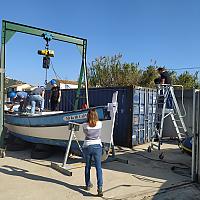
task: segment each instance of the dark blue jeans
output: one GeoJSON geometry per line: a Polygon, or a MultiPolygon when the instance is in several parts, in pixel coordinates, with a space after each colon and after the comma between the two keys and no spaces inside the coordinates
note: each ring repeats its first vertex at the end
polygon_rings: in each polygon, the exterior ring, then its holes
{"type": "Polygon", "coordinates": [[[38,95],[32,95],[30,96],[31,108],[31,113],[34,114],[35,113],[35,109],[37,102],[40,106],[41,110],[44,110],[44,98],[42,96],[38,95]]]}
{"type": "Polygon", "coordinates": [[[85,182],[86,186],[90,186],[91,182],[90,181],[90,171],[91,167],[92,157],[94,158],[94,161],[96,169],[97,183],[98,189],[102,188],[103,183],[102,170],[101,165],[102,149],[101,145],[97,144],[93,145],[90,145],[84,148],[83,149],[85,159],[86,163],[85,170],[85,182]]]}
{"type": "MultiPolygon", "coordinates": [[[[173,99],[171,93],[169,92],[167,96],[166,103],[166,108],[169,109],[173,109],[173,99]]],[[[164,88],[164,89],[160,91],[161,96],[162,95],[165,94],[165,96],[168,89],[169,91],[169,88],[164,88]]]]}
{"type": "Polygon", "coordinates": [[[166,103],[166,108],[169,109],[173,109],[173,99],[171,93],[170,93],[167,98],[166,103]]]}

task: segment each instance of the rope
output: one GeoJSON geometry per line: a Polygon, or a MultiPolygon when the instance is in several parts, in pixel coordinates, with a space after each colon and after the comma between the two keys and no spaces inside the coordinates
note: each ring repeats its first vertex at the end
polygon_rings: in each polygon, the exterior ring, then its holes
{"type": "Polygon", "coordinates": [[[50,62],[50,66],[51,66],[53,71],[56,78],[57,79],[63,80],[62,79],[59,75],[58,75],[53,66],[53,64],[51,60],[50,62]]]}

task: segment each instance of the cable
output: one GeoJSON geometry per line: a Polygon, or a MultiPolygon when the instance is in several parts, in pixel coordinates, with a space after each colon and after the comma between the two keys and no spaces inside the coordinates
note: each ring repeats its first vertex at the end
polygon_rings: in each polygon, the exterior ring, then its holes
{"type": "MultiPolygon", "coordinates": [[[[53,64],[51,60],[50,62],[51,66],[56,78],[56,79],[61,80],[63,79],[58,75],[53,66],[53,64]]],[[[74,105],[72,102],[72,100],[69,102],[71,106],[75,106],[74,105]]],[[[72,89],[69,87],[68,85],[68,89],[72,89]]]]}
{"type": "Polygon", "coordinates": [[[147,156],[145,156],[139,153],[135,152],[132,154],[135,154],[150,160],[159,162],[163,162],[169,164],[176,164],[184,166],[187,168],[191,168],[185,164],[176,162],[171,162],[163,160],[151,158],[147,156]]]}
{"type": "Polygon", "coordinates": [[[186,164],[175,162],[171,162],[158,159],[151,158],[149,157],[136,152],[132,153],[135,155],[137,155],[150,160],[153,161],[161,162],[166,163],[171,165],[171,164],[175,165],[173,164],[184,166],[186,167],[172,166],[171,169],[172,171],[177,174],[185,177],[191,177],[191,167],[187,166],[186,164]],[[180,171],[181,170],[183,171],[180,171]]]}
{"type": "Polygon", "coordinates": [[[62,80],[62,79],[56,72],[53,66],[53,64],[51,60],[50,62],[51,66],[56,77],[58,79],[62,80]]]}
{"type": "Polygon", "coordinates": [[[191,171],[191,167],[187,166],[187,165],[182,163],[170,162],[162,160],[154,159],[143,155],[136,152],[134,154],[138,155],[147,159],[154,161],[162,162],[172,165],[170,164],[174,164],[178,165],[177,164],[182,166],[186,166],[185,167],[173,166],[171,168],[172,171],[177,174],[183,176],[188,177],[192,177],[190,176],[190,172],[189,171],[189,175],[186,174],[188,174],[188,170],[191,171]],[[181,170],[185,170],[187,172],[180,171],[181,170]],[[175,169],[179,169],[179,171],[178,171],[175,169]]]}
{"type": "Polygon", "coordinates": [[[200,67],[193,67],[189,68],[185,67],[187,68],[174,68],[176,69],[169,68],[169,70],[175,70],[173,71],[180,70],[185,70],[196,69],[200,69],[200,67]]]}

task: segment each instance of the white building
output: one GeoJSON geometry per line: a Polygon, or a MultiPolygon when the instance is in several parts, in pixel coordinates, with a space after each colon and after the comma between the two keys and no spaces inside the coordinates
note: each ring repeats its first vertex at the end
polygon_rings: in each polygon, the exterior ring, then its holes
{"type": "Polygon", "coordinates": [[[8,93],[9,92],[14,91],[29,91],[34,87],[28,84],[15,84],[17,85],[12,85],[7,88],[8,93]]]}
{"type": "MultiPolygon", "coordinates": [[[[65,80],[58,80],[54,79],[56,80],[56,84],[61,88],[59,89],[77,89],[78,87],[78,82],[77,81],[65,80]]],[[[48,82],[46,88],[48,90],[52,89],[50,88],[52,87],[50,82],[48,82]]]]}

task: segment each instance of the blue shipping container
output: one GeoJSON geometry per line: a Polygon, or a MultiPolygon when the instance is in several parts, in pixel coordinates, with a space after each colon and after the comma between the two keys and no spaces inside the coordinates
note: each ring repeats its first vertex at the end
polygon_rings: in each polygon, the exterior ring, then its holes
{"type": "MultiPolygon", "coordinates": [[[[127,147],[131,147],[134,145],[142,144],[149,141],[153,133],[154,126],[156,95],[156,90],[142,87],[108,87],[106,88],[89,88],[89,99],[90,107],[104,105],[106,105],[112,101],[112,96],[115,91],[118,91],[118,111],[116,117],[114,132],[114,144],[117,145],[127,147]]],[[[75,99],[76,89],[66,89],[62,91],[61,102],[59,106],[59,110],[68,111],[73,110],[73,106],[75,99]]],[[[79,103],[79,109],[85,102],[85,92],[82,88],[81,93],[81,97],[79,103]]],[[[47,90],[45,102],[46,108],[49,108],[49,104],[48,100],[49,94],[47,90]]]]}

